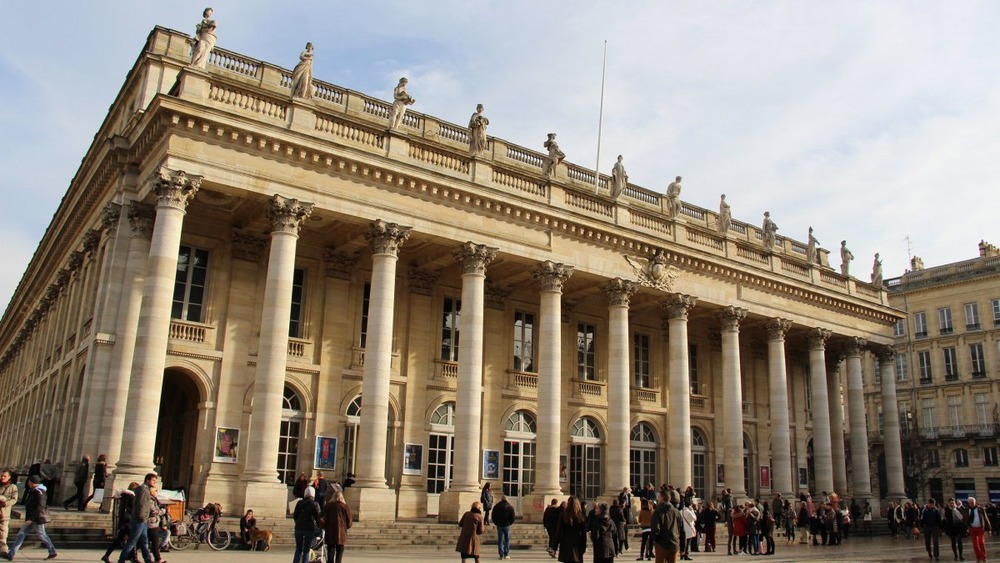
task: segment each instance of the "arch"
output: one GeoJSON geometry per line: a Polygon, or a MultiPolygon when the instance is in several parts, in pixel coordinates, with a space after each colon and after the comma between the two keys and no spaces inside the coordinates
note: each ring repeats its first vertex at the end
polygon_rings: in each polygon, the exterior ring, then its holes
{"type": "Polygon", "coordinates": [[[432,426],[436,426],[455,427],[456,403],[452,401],[445,401],[440,404],[431,414],[429,421],[432,426]]]}
{"type": "Polygon", "coordinates": [[[454,404],[456,402],[456,398],[450,394],[441,394],[428,401],[427,406],[425,410],[424,417],[425,424],[429,424],[434,412],[443,404],[450,402],[454,404]]]}
{"type": "Polygon", "coordinates": [[[213,387],[212,379],[198,364],[186,359],[173,357],[168,355],[166,364],[164,370],[172,370],[185,373],[192,381],[196,386],[198,390],[199,402],[206,402],[211,400],[213,387]]]}
{"type": "Polygon", "coordinates": [[[529,434],[533,435],[537,433],[537,421],[533,414],[523,409],[515,412],[505,419],[504,430],[506,433],[529,434]]]}
{"type": "Polygon", "coordinates": [[[180,367],[175,364],[164,369],[162,385],[158,407],[158,423],[155,430],[154,461],[160,468],[162,487],[189,491],[196,478],[193,469],[198,451],[213,448],[215,436],[213,432],[207,444],[199,440],[202,414],[198,407],[206,401],[206,382],[200,369],[192,365],[180,367]]]}
{"type": "Polygon", "coordinates": [[[296,391],[293,386],[286,384],[283,390],[283,411],[289,411],[302,412],[305,410],[302,405],[302,400],[300,396],[296,391]]]}
{"type": "Polygon", "coordinates": [[[599,431],[602,439],[607,436],[607,421],[603,414],[593,409],[581,409],[569,417],[569,423],[566,429],[567,434],[572,437],[574,427],[579,419],[585,418],[589,419],[595,424],[599,431]]]}
{"type": "Polygon", "coordinates": [[[640,422],[632,426],[630,433],[630,441],[634,443],[651,444],[655,445],[658,441],[655,431],[649,423],[644,422],[640,422]]]}
{"type": "Polygon", "coordinates": [[[502,421],[506,421],[518,411],[523,411],[527,413],[537,420],[538,419],[537,404],[529,403],[525,401],[514,401],[513,403],[507,406],[501,415],[500,420],[502,421]]]}
{"type": "MultiPolygon", "coordinates": [[[[341,416],[347,416],[348,410],[355,401],[360,401],[362,396],[361,392],[362,388],[359,385],[352,388],[342,396],[339,412],[344,414],[341,416]]],[[[399,407],[398,402],[394,396],[390,395],[388,407],[388,420],[393,427],[398,421],[397,415],[399,407]]],[[[360,410],[357,415],[360,416],[360,410]]]]}
{"type": "Polygon", "coordinates": [[[700,428],[696,426],[692,426],[691,430],[692,434],[692,449],[699,448],[707,452],[708,446],[707,434],[700,428]]]}
{"type": "Polygon", "coordinates": [[[578,438],[601,440],[603,439],[603,434],[599,425],[596,420],[588,416],[581,416],[575,421],[571,430],[571,436],[578,438]]]}
{"type": "Polygon", "coordinates": [[[357,394],[351,401],[348,405],[345,411],[345,415],[349,419],[353,419],[355,418],[360,419],[361,408],[361,395],[357,394]]]}

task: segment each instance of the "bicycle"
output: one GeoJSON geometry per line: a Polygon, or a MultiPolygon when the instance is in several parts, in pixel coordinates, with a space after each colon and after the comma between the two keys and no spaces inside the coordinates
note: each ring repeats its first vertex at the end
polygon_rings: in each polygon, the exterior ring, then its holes
{"type": "Polygon", "coordinates": [[[228,548],[232,540],[232,536],[228,529],[221,525],[217,516],[203,521],[198,521],[193,512],[188,511],[189,522],[175,522],[173,534],[168,538],[167,543],[171,549],[184,550],[193,545],[207,543],[211,549],[218,551],[228,548]]]}

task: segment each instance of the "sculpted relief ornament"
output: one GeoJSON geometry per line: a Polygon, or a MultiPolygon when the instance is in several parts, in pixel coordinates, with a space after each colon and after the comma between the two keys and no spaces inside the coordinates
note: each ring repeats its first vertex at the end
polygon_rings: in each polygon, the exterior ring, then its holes
{"type": "Polygon", "coordinates": [[[768,321],[766,328],[769,339],[774,340],[784,340],[784,339],[791,327],[792,323],[790,320],[779,318],[773,318],[768,321]]]}
{"type": "Polygon", "coordinates": [[[669,319],[678,319],[687,320],[690,309],[694,307],[697,302],[697,298],[689,295],[677,293],[672,295],[662,302],[662,306],[666,310],[669,319]]]}
{"type": "Polygon", "coordinates": [[[727,306],[717,313],[721,324],[722,330],[738,331],[742,320],[748,315],[748,309],[734,306],[727,306]]]}
{"type": "Polygon", "coordinates": [[[532,277],[540,282],[542,291],[550,291],[561,292],[565,282],[573,275],[574,267],[559,263],[555,263],[551,261],[545,261],[535,267],[532,271],[532,277]]]}
{"type": "Polygon", "coordinates": [[[468,241],[454,251],[453,255],[458,262],[462,265],[464,274],[470,274],[485,275],[486,266],[495,259],[498,249],[475,243],[468,241]]]}
{"type": "Polygon", "coordinates": [[[189,175],[182,171],[171,170],[162,166],[158,171],[154,173],[152,179],[155,183],[154,188],[158,205],[178,208],[184,210],[200,188],[202,176],[189,175]]]}
{"type": "Polygon", "coordinates": [[[640,285],[668,292],[672,292],[674,283],[680,274],[680,269],[668,264],[663,249],[659,249],[651,258],[637,257],[625,255],[624,258],[633,269],[640,285]]]}
{"type": "Polygon", "coordinates": [[[635,294],[638,288],[636,283],[628,280],[624,280],[620,278],[616,278],[611,280],[604,286],[604,290],[608,296],[610,306],[628,307],[631,296],[635,294]]]}
{"type": "Polygon", "coordinates": [[[314,204],[301,202],[297,199],[287,198],[275,193],[268,208],[268,217],[272,224],[272,232],[283,232],[297,235],[302,222],[311,215],[314,204]]]}
{"type": "Polygon", "coordinates": [[[364,234],[366,238],[372,246],[373,254],[387,254],[396,256],[403,244],[410,236],[411,228],[388,222],[379,219],[370,224],[368,231],[364,234]]]}

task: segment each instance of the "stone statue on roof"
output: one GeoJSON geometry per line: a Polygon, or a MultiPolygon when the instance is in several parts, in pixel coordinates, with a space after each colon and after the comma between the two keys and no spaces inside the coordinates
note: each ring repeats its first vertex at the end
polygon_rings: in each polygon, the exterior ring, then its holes
{"type": "Polygon", "coordinates": [[[806,259],[810,264],[814,264],[818,263],[818,246],[820,243],[813,234],[813,228],[810,226],[808,230],[808,239],[806,251],[806,259]]]}
{"type": "Polygon", "coordinates": [[[770,250],[773,249],[776,243],[776,234],[778,227],[770,217],[769,211],[765,211],[762,227],[762,240],[765,247],[770,250]]]}
{"type": "Polygon", "coordinates": [[[669,184],[666,193],[668,208],[668,216],[673,219],[679,216],[681,209],[681,202],[680,198],[682,176],[677,176],[675,180],[669,184]]]}
{"type": "Polygon", "coordinates": [[[871,283],[875,285],[879,286],[883,285],[883,268],[879,253],[875,253],[871,277],[871,283]]]}
{"type": "Polygon", "coordinates": [[[840,265],[841,274],[846,277],[849,276],[850,262],[854,260],[854,256],[846,245],[846,240],[842,240],[840,252],[841,256],[841,267],[840,265]]]}
{"type": "Polygon", "coordinates": [[[623,155],[618,155],[617,160],[612,170],[611,179],[609,186],[611,198],[616,201],[623,193],[628,183],[628,177],[623,162],[623,155]]]}
{"type": "Polygon", "coordinates": [[[291,81],[291,90],[293,98],[312,99],[313,57],[313,43],[307,42],[304,50],[300,55],[300,60],[293,70],[291,81]]]}
{"type": "Polygon", "coordinates": [[[216,33],[217,25],[215,20],[211,19],[213,14],[213,9],[210,6],[203,11],[203,18],[201,22],[196,25],[196,42],[192,54],[190,65],[202,69],[206,68],[209,55],[216,45],[217,39],[216,33]]]}
{"type": "Polygon", "coordinates": [[[484,110],[483,104],[478,104],[475,111],[472,115],[469,122],[469,133],[470,155],[476,156],[484,152],[487,147],[487,128],[489,124],[488,118],[483,114],[484,110]]]}
{"type": "Polygon", "coordinates": [[[726,201],[726,195],[721,193],[717,227],[719,235],[726,236],[730,228],[732,222],[732,218],[730,205],[726,201]]]}
{"type": "Polygon", "coordinates": [[[415,99],[410,96],[406,90],[408,79],[402,76],[394,90],[393,96],[394,100],[389,117],[389,128],[393,130],[398,129],[402,123],[405,115],[407,106],[415,103],[415,99]]]}
{"type": "Polygon", "coordinates": [[[543,147],[547,149],[549,155],[543,161],[543,171],[546,176],[550,178],[555,174],[556,166],[564,160],[566,155],[559,147],[555,139],[557,134],[550,132],[547,136],[547,140],[543,143],[543,147]]]}

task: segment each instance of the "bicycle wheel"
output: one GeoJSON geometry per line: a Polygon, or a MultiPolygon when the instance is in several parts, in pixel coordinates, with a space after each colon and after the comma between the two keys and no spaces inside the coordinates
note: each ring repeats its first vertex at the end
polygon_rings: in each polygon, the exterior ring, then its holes
{"type": "Polygon", "coordinates": [[[171,535],[168,539],[168,546],[173,550],[184,550],[192,545],[192,537],[188,534],[184,534],[182,535],[171,535]]]}
{"type": "Polygon", "coordinates": [[[223,550],[229,547],[231,540],[231,535],[229,531],[221,526],[217,526],[214,530],[210,532],[208,540],[209,546],[214,550],[223,550]]]}

